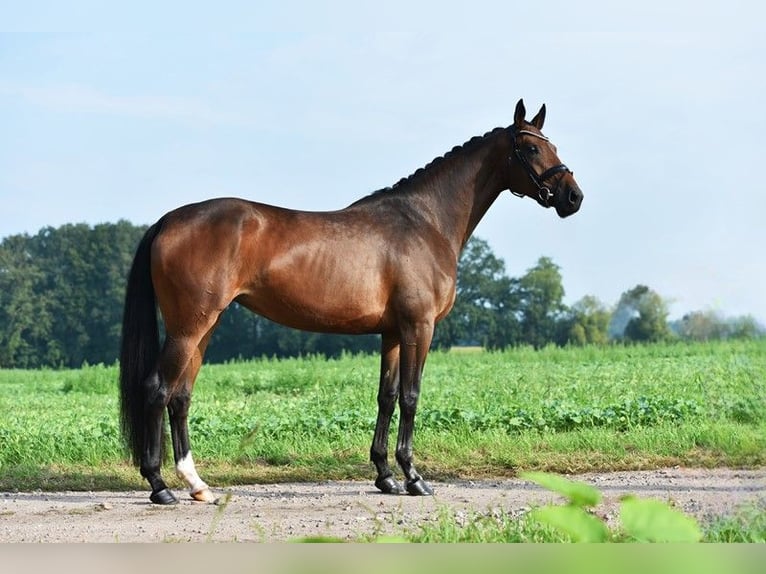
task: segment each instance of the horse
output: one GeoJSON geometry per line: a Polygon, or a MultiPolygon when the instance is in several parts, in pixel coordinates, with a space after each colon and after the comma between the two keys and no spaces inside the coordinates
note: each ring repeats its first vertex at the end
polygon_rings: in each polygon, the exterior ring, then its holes
{"type": "Polygon", "coordinates": [[[169,417],[175,468],[195,501],[214,502],[216,498],[194,468],[187,422],[192,392],[208,344],[224,310],[233,301],[273,321],[294,328],[324,333],[381,334],[381,354],[376,423],[369,457],[377,472],[374,485],[385,494],[431,495],[434,491],[413,465],[413,431],[424,366],[436,324],[447,315],[455,302],[458,258],[476,226],[502,191],[530,198],[564,218],[578,211],[584,198],[571,170],[558,159],[556,147],[542,134],[546,105],[528,122],[523,100],[517,102],[512,125],[473,138],[393,185],[359,199],[342,210],[320,212],[300,211],[234,198],[218,198],[183,206],[165,214],[145,232],[136,250],[127,281],[120,353],[120,405],[122,434],[134,462],[151,487],[150,502],[171,505],[179,501],[160,475],[164,448],[165,410],[169,417]],[[397,401],[400,413],[395,458],[404,476],[403,484],[396,480],[388,461],[389,426],[397,401]],[[160,346],[158,309],[164,322],[165,338],[160,346]]]}

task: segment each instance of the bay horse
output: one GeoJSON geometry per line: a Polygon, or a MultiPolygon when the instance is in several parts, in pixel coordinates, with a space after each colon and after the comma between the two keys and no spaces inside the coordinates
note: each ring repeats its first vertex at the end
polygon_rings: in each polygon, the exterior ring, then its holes
{"type": "Polygon", "coordinates": [[[380,334],[382,343],[377,419],[369,458],[377,470],[376,487],[385,494],[433,495],[432,489],[413,466],[413,431],[423,369],[436,324],[448,314],[456,297],[456,277],[459,255],[480,220],[503,190],[535,199],[543,208],[553,207],[562,219],[578,211],[584,197],[570,170],[559,160],[555,146],[541,133],[546,113],[545,104],[529,122],[522,99],[517,102],[512,126],[497,129],[457,147],[391,187],[377,191],[338,211],[318,212],[299,211],[233,198],[220,198],[187,205],[167,213],[146,231],[138,246],[129,274],[125,299],[120,357],[121,420],[123,435],[142,476],[149,482],[153,504],[172,504],[178,501],[161,476],[165,409],[169,416],[176,473],[188,486],[192,498],[213,503],[215,497],[194,468],[187,422],[193,387],[209,341],[223,311],[234,301],[269,319],[293,328],[326,333],[380,334]],[[405,478],[403,486],[396,480],[387,460],[390,421],[398,399],[400,417],[395,456],[405,478]],[[157,308],[164,319],[165,337],[160,346],[157,308]]]}

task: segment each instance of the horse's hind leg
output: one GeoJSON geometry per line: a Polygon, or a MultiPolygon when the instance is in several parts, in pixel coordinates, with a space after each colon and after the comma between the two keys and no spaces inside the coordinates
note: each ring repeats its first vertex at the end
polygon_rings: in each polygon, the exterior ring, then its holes
{"type": "Polygon", "coordinates": [[[171,399],[168,406],[175,464],[175,470],[178,477],[185,481],[192,497],[196,500],[206,502],[214,502],[215,498],[208,486],[198,475],[192,455],[190,444],[187,419],[191,396],[190,387],[186,387],[171,399]]]}
{"type": "Polygon", "coordinates": [[[170,400],[168,407],[176,473],[188,486],[191,496],[196,500],[204,502],[214,502],[216,498],[212,493],[207,484],[198,476],[192,455],[188,429],[188,414],[193,386],[203,360],[205,350],[214,329],[210,329],[198,347],[187,368],[182,375],[179,388],[170,400]]]}
{"type": "Polygon", "coordinates": [[[154,371],[143,383],[146,387],[144,449],[141,456],[140,465],[140,473],[149,483],[152,490],[150,500],[157,504],[175,504],[179,501],[168,488],[161,476],[160,470],[163,450],[163,436],[164,410],[167,403],[167,388],[158,372],[154,371]]]}
{"type": "Polygon", "coordinates": [[[140,464],[140,473],[149,481],[152,491],[149,499],[155,504],[174,504],[179,501],[167,487],[161,475],[164,432],[164,412],[172,400],[178,412],[184,412],[184,399],[174,401],[175,397],[183,395],[182,375],[186,372],[197,349],[196,341],[188,338],[178,338],[167,336],[161,352],[158,368],[147,380],[146,407],[146,424],[145,445],[140,464]]]}
{"type": "Polygon", "coordinates": [[[374,437],[370,452],[370,458],[377,470],[377,477],[374,485],[383,492],[389,494],[400,494],[402,490],[398,482],[394,479],[393,474],[388,462],[388,442],[390,423],[395,406],[399,388],[399,356],[400,348],[398,339],[384,334],[382,344],[380,382],[377,400],[378,404],[378,413],[374,437]]]}

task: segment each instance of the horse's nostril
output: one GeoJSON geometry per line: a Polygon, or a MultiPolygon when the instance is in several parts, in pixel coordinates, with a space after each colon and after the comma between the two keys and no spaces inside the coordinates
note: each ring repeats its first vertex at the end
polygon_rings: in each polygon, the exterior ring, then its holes
{"type": "Polygon", "coordinates": [[[581,201],[582,197],[582,193],[578,188],[570,189],[569,194],[568,200],[571,205],[577,205],[581,201]]]}

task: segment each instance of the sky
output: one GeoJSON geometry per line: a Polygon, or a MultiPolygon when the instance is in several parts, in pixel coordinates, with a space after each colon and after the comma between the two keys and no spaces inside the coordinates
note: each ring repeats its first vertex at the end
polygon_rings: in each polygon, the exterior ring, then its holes
{"type": "Polygon", "coordinates": [[[694,310],[713,310],[728,316],[750,314],[766,324],[766,245],[764,167],[766,160],[766,49],[762,41],[766,4],[755,0],[604,2],[584,1],[356,2],[223,2],[199,6],[194,3],[78,3],[3,3],[0,35],[0,238],[68,223],[153,222],[175,206],[227,195],[304,210],[334,210],[393,183],[474,136],[512,123],[515,103],[523,97],[530,116],[547,104],[546,133],[586,194],[580,212],[564,221],[531,201],[503,193],[475,231],[504,260],[509,276],[519,277],[545,255],[560,266],[568,304],[591,294],[610,306],[635,285],[646,284],[668,301],[672,319],[694,310]]]}

